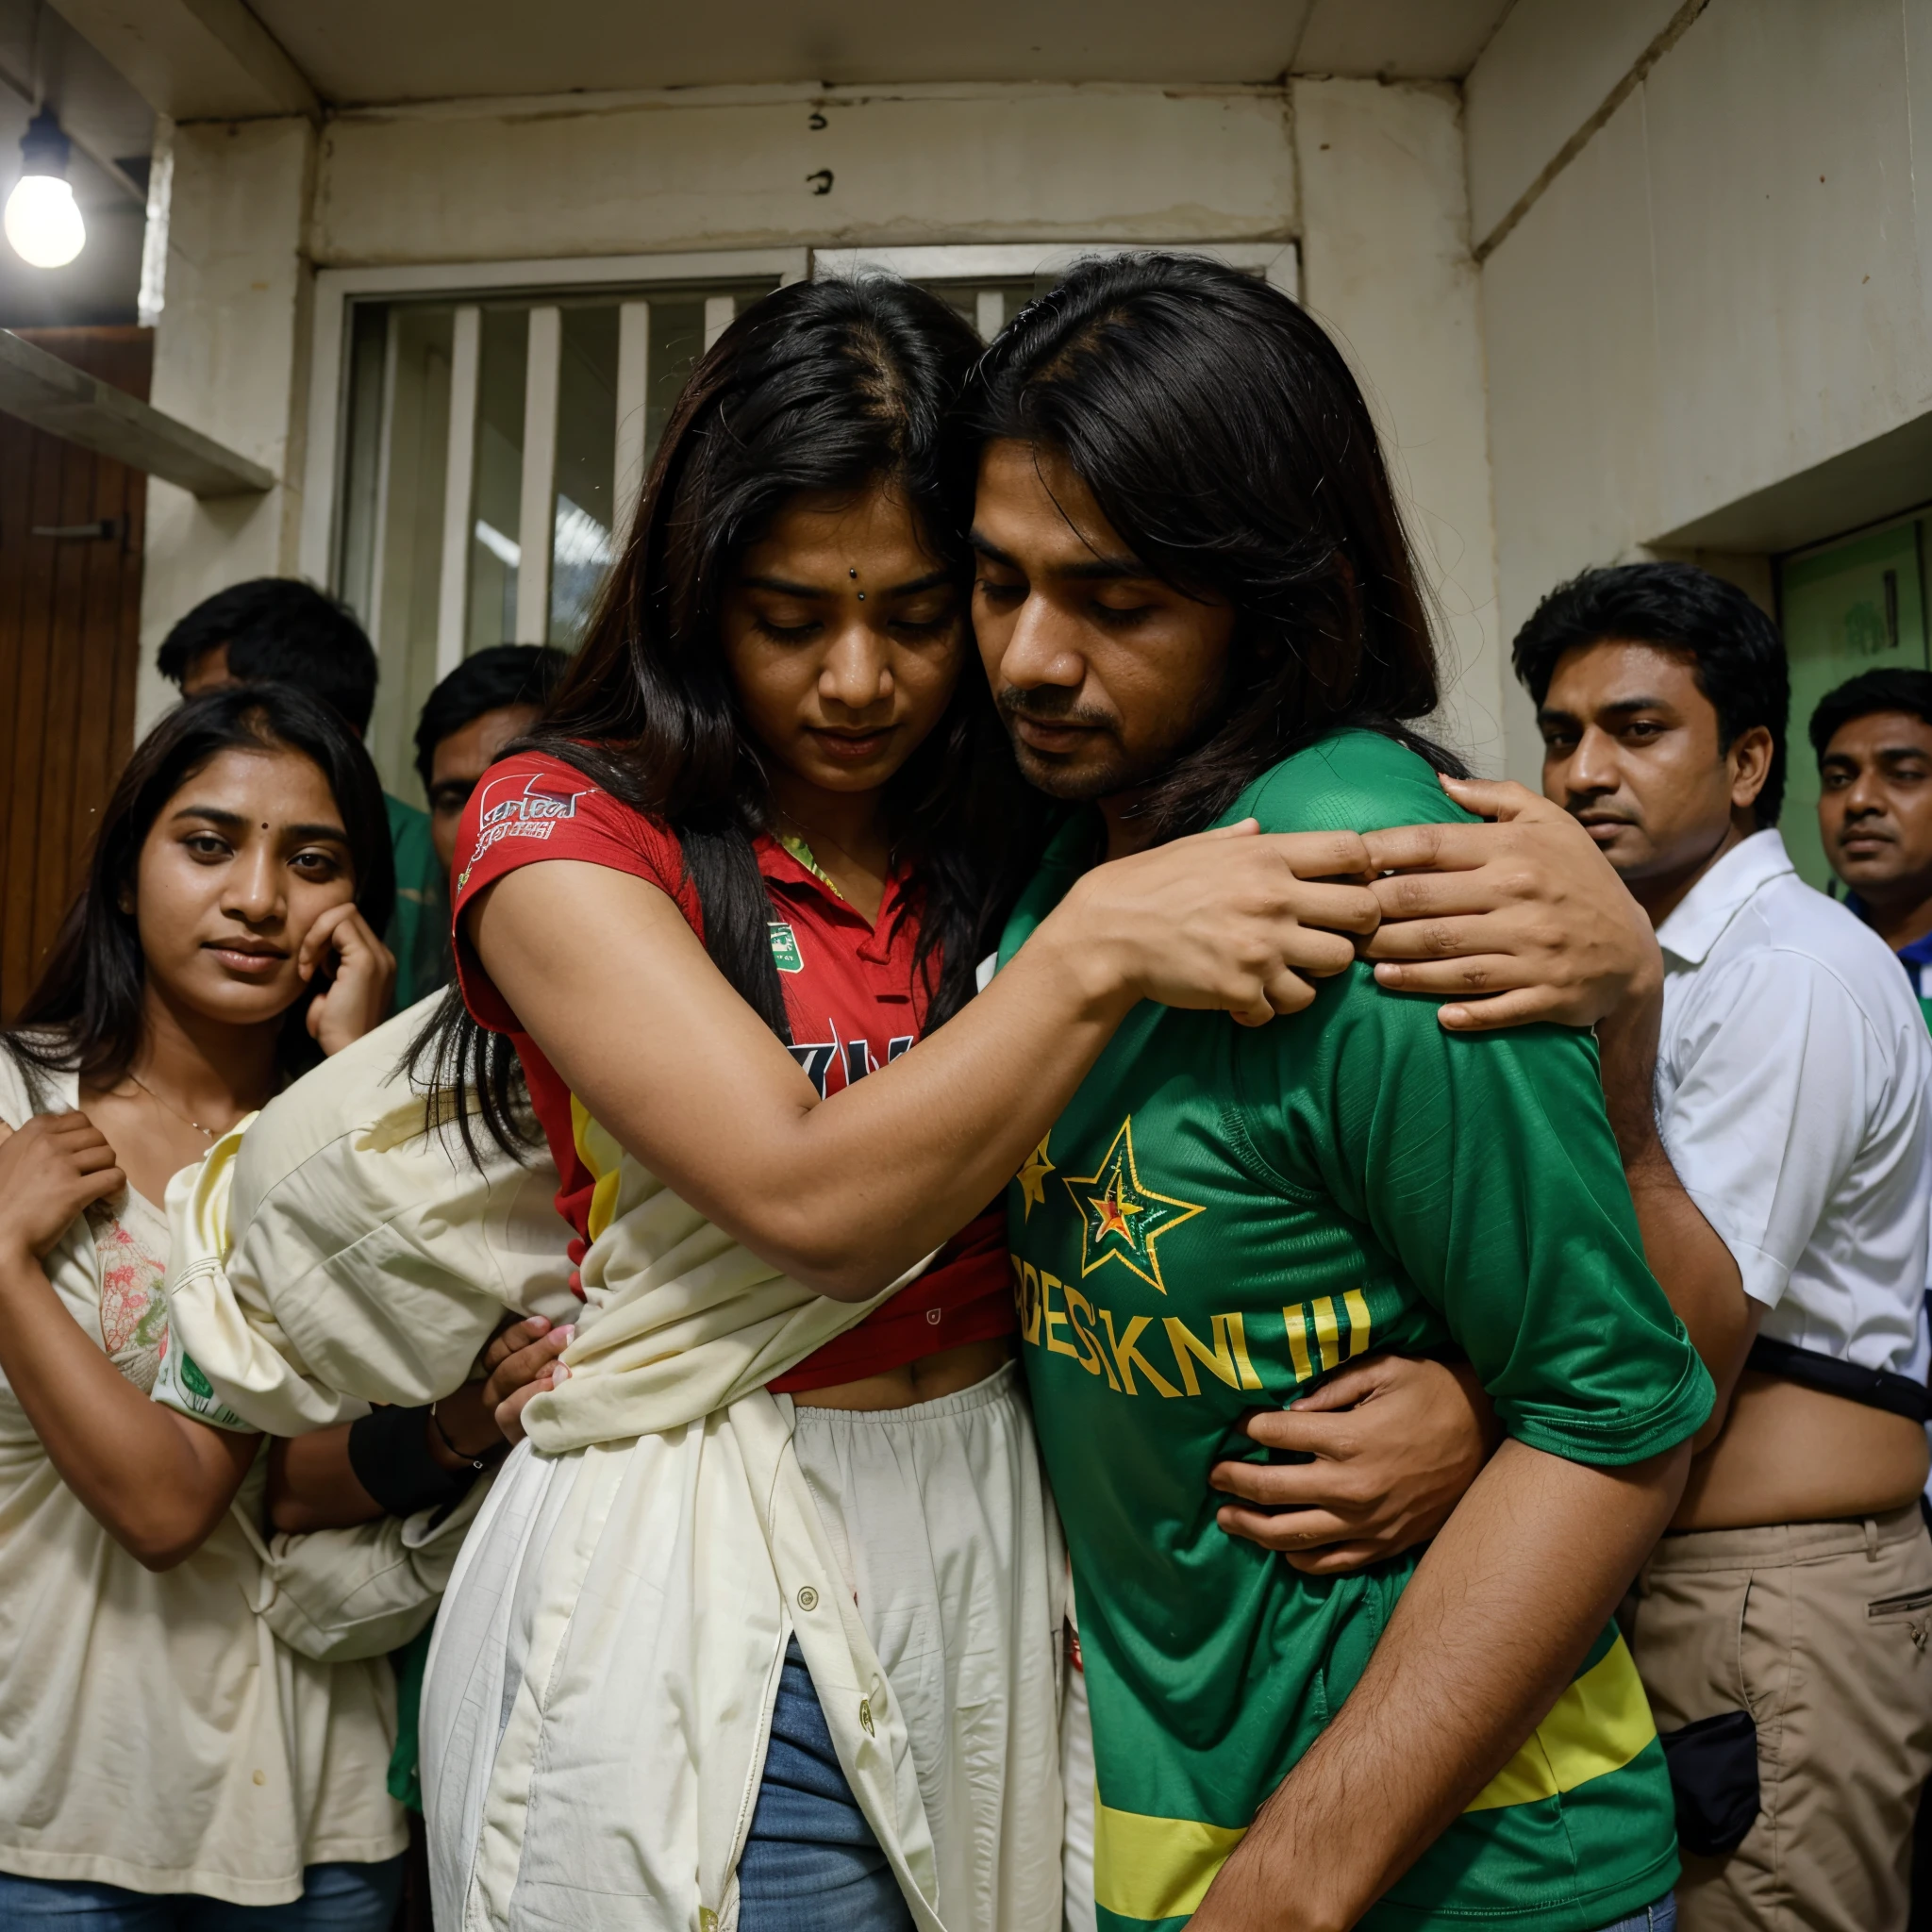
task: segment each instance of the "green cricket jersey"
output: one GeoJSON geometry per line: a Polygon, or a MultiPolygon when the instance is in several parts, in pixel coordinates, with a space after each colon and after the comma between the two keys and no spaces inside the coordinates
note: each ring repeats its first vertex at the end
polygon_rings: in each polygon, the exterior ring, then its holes
{"type": "Polygon", "coordinates": [[[395,1011],[403,1011],[442,985],[449,974],[450,913],[446,876],[434,849],[428,814],[385,793],[395,867],[396,904],[384,940],[396,959],[395,1011]]]}
{"type": "MultiPolygon", "coordinates": [[[[1096,1890],[1103,1928],[1181,1926],[1265,1799],[1350,1694],[1420,1553],[1352,1577],[1311,1578],[1218,1526],[1208,1474],[1216,1459],[1256,1452],[1236,1423],[1254,1406],[1286,1404],[1341,1363],[1372,1349],[1468,1355],[1511,1435],[1539,1449],[1589,1464],[1629,1464],[1685,1441],[1711,1409],[1712,1385],[1650,1273],[1602,1102],[1593,1041],[1555,1025],[1453,1039],[1436,1024],[1437,1002],[1386,994],[1363,964],[1325,982],[1306,1012],[1248,1030],[1222,1015],[1138,1007],[1011,1187],[1008,1231],[1040,1438],[1071,1543],[1097,1761],[1096,1890]]],[[[1499,1927],[1589,1932],[1655,1901],[1677,1875],[1671,1791],[1651,1717],[1628,1651],[1607,1627],[1548,1718],[1477,1799],[1362,1922],[1370,1927],[1499,1927]]],[[[1275,831],[1374,827],[1458,818],[1422,759],[1378,734],[1351,730],[1292,758],[1253,784],[1227,815],[1275,831]]],[[[1091,826],[1070,828],[1022,901],[1001,948],[1008,958],[1076,877],[1091,826]]]]}

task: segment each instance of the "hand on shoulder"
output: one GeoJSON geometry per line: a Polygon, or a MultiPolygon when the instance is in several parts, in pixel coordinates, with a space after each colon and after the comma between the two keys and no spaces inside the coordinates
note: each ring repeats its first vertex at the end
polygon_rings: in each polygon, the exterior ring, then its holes
{"type": "Polygon", "coordinates": [[[1092,976],[1094,996],[1104,1003],[1111,993],[1185,1008],[1227,1010],[1243,1024],[1257,1024],[1307,1007],[1316,995],[1307,979],[1341,974],[1357,958],[1353,936],[1373,933],[1382,914],[1369,885],[1364,841],[1353,832],[1262,834],[1252,819],[1107,862],[1087,873],[1068,894],[1060,915],[1071,937],[1076,934],[1075,967],[1092,976]]]}
{"type": "Polygon", "coordinates": [[[0,1261],[43,1258],[84,1208],[121,1191],[125,1181],[112,1147],[84,1112],[36,1115],[18,1130],[0,1124],[0,1261]]]}
{"type": "Polygon", "coordinates": [[[1584,1028],[1655,997],[1662,983],[1661,958],[1651,923],[1584,827],[1562,808],[1512,782],[1444,779],[1441,787],[1458,805],[1482,814],[1486,824],[1424,824],[1364,835],[1383,922],[1365,950],[1384,989],[1449,998],[1438,1018],[1446,1030],[1474,1033],[1547,1021],[1584,1028]]]}

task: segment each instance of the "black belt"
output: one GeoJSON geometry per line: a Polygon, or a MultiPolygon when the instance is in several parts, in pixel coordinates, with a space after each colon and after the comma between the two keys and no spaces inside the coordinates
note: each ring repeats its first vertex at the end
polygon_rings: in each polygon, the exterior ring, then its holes
{"type": "Polygon", "coordinates": [[[1932,1393],[1924,1384],[1890,1371],[1866,1368],[1820,1352],[1798,1348],[1759,1335],[1752,1344],[1745,1367],[1924,1424],[1932,1414],[1932,1393]]]}

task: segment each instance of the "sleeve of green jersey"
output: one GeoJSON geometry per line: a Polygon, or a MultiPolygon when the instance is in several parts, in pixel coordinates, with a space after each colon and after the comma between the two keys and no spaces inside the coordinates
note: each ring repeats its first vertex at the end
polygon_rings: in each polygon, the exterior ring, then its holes
{"type": "MultiPolygon", "coordinates": [[[[1437,1024],[1437,1002],[1386,993],[1362,965],[1324,985],[1308,1011],[1247,1036],[1241,1043],[1241,1115],[1257,1150],[1290,1184],[1318,1188],[1368,1229],[1442,1319],[1477,1371],[1509,1433],[1531,1446],[1581,1462],[1623,1465],[1657,1454],[1692,1435],[1712,1407],[1712,1384],[1644,1260],[1638,1226],[1602,1098],[1594,1041],[1574,1030],[1543,1024],[1492,1035],[1452,1037],[1437,1024]]],[[[1342,811],[1361,829],[1399,822],[1379,787],[1342,811]]],[[[1263,810],[1266,829],[1311,829],[1311,814],[1263,810]]],[[[1452,817],[1440,809],[1411,812],[1414,819],[1452,817]]]]}

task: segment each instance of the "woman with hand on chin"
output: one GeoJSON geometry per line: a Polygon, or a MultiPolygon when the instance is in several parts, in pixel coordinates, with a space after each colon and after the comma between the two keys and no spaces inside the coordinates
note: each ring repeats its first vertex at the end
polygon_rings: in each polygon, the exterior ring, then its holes
{"type": "MultiPolygon", "coordinates": [[[[162,1204],[171,1178],[301,1071],[371,1029],[388,1010],[394,963],[375,936],[388,917],[393,878],[380,787],[362,747],[330,710],[288,688],[242,686],[183,704],[138,746],[104,815],[88,880],[13,1030],[0,1040],[0,1924],[75,1917],[101,1929],[321,1925],[381,1932],[393,1909],[405,1832],[385,1786],[395,1696],[384,1660],[322,1665],[281,1646],[265,1624],[262,1439],[217,1409],[192,1363],[169,1344],[163,1281],[171,1240],[162,1204]],[[158,1381],[205,1421],[149,1399],[158,1381]]],[[[449,1424],[475,1441],[493,1426],[482,1413],[449,1424]]]]}

